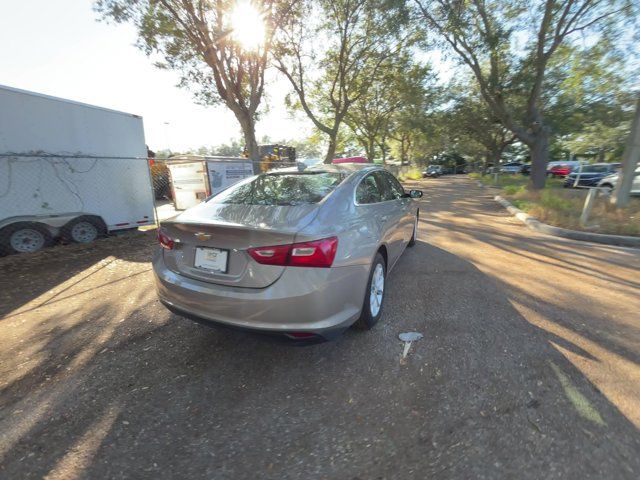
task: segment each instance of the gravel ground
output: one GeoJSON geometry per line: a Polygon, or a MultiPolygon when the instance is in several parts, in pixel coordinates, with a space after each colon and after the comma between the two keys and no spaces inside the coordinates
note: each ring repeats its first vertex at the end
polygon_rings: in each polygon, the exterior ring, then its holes
{"type": "Polygon", "coordinates": [[[0,478],[152,478],[389,479],[402,478],[640,478],[640,251],[551,238],[529,231],[490,199],[492,194],[459,175],[413,183],[424,190],[419,243],[406,251],[389,278],[384,321],[369,333],[350,331],[334,342],[304,347],[284,345],[241,332],[206,328],[170,314],[156,301],[149,262],[155,244],[149,234],[109,239],[87,247],[67,246],[23,257],[0,258],[0,478]],[[399,332],[416,331],[424,334],[403,360],[399,332]]]}

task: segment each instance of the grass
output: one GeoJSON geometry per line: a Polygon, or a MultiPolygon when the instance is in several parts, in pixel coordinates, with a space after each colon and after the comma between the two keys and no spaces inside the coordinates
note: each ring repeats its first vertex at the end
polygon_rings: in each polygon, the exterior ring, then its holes
{"type": "MultiPolygon", "coordinates": [[[[483,176],[478,173],[472,173],[468,175],[474,179],[479,181],[487,186],[493,186],[505,189],[506,188],[512,191],[515,191],[514,187],[526,187],[530,177],[516,174],[502,174],[498,175],[497,183],[493,174],[483,176]]],[[[561,188],[564,182],[565,181],[562,179],[549,178],[546,183],[548,188],[561,188]]]]}
{"type": "Polygon", "coordinates": [[[403,174],[400,174],[398,177],[400,181],[413,180],[420,180],[422,177],[420,170],[416,169],[412,169],[408,172],[403,174]]]}
{"type": "Polygon", "coordinates": [[[632,198],[629,207],[624,209],[617,209],[611,203],[609,198],[601,195],[596,198],[587,226],[580,225],[580,219],[588,189],[566,189],[550,186],[540,191],[531,191],[525,187],[503,188],[504,194],[516,207],[528,213],[542,222],[559,227],[578,230],[585,230],[599,233],[640,236],[640,198],[632,198]]]}
{"type": "Polygon", "coordinates": [[[564,179],[547,179],[545,190],[533,191],[527,188],[529,177],[505,174],[499,175],[497,184],[493,175],[487,175],[483,176],[477,173],[473,173],[468,176],[481,182],[485,185],[497,187],[502,190],[502,195],[510,201],[515,207],[528,213],[542,222],[559,227],[577,230],[583,230],[599,233],[621,235],[640,236],[640,197],[632,198],[629,207],[624,209],[616,209],[606,196],[598,196],[596,200],[587,225],[580,225],[580,219],[588,189],[567,189],[563,188],[564,179]]]}

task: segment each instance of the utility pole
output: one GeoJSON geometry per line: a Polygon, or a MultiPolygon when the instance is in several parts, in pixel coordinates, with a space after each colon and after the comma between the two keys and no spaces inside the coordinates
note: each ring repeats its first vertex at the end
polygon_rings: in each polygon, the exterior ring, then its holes
{"type": "Polygon", "coordinates": [[[628,205],[636,168],[640,157],[640,100],[639,98],[636,108],[635,114],[630,133],[624,152],[622,160],[622,166],[612,200],[617,208],[623,208],[628,205]]]}

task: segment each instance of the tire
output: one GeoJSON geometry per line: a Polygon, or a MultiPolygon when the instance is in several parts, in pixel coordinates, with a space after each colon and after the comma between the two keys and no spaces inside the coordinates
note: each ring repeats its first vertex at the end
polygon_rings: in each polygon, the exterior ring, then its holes
{"type": "Polygon", "coordinates": [[[610,184],[604,184],[600,187],[607,189],[608,190],[603,190],[602,194],[603,193],[606,196],[611,196],[613,192],[614,187],[610,184]]]}
{"type": "Polygon", "coordinates": [[[355,322],[354,326],[361,330],[370,330],[379,320],[383,314],[384,300],[386,292],[386,263],[380,252],[377,252],[373,260],[366,288],[362,311],[359,319],[355,322]],[[378,287],[380,287],[379,278],[380,272],[382,276],[382,292],[372,292],[372,283],[376,282],[373,277],[377,277],[378,287]],[[375,294],[376,300],[372,299],[375,294]],[[378,305],[377,310],[376,309],[375,305],[378,305]]]}
{"type": "Polygon", "coordinates": [[[416,217],[414,223],[414,227],[413,231],[412,236],[407,245],[408,247],[412,247],[414,246],[416,242],[418,225],[419,215],[419,209],[416,213],[416,217]]]}
{"type": "Polygon", "coordinates": [[[52,241],[52,237],[48,229],[41,224],[34,222],[16,222],[0,230],[0,254],[7,255],[21,253],[33,253],[51,245],[52,241]]]}
{"type": "Polygon", "coordinates": [[[90,243],[103,236],[106,235],[107,229],[103,220],[98,217],[92,216],[80,216],[70,221],[61,228],[61,235],[64,240],[68,242],[79,243],[90,243]]]}

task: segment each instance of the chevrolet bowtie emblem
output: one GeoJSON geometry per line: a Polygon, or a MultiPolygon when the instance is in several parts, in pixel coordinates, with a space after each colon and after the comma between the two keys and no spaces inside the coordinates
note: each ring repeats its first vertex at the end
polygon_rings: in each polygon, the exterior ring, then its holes
{"type": "Polygon", "coordinates": [[[211,234],[209,234],[202,232],[198,232],[194,234],[196,235],[194,236],[198,239],[196,240],[203,241],[210,240],[211,238],[211,234]]]}

